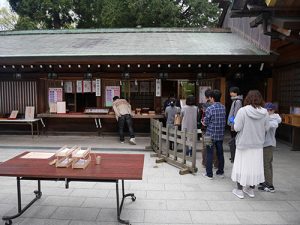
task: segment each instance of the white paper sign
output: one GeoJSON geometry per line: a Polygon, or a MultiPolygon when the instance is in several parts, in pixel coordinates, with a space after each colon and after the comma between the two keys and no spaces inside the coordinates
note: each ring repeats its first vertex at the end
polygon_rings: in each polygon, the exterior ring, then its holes
{"type": "Polygon", "coordinates": [[[96,79],[95,86],[95,90],[96,88],[95,93],[96,91],[96,96],[101,96],[101,79],[96,79]]]}
{"type": "Polygon", "coordinates": [[[66,113],[66,102],[57,102],[57,113],[66,113]]]}
{"type": "Polygon", "coordinates": [[[67,93],[72,93],[73,91],[72,81],[65,81],[64,84],[64,92],[67,93]]]}
{"type": "Polygon", "coordinates": [[[16,119],[18,112],[18,110],[13,110],[10,115],[9,118],[12,119],[16,119]]]}
{"type": "Polygon", "coordinates": [[[156,79],[156,97],[161,97],[161,79],[156,79]]]}
{"type": "Polygon", "coordinates": [[[57,111],[57,103],[50,102],[49,105],[49,112],[52,113],[56,113],[57,111]]]}
{"type": "Polygon", "coordinates": [[[56,153],[40,152],[31,152],[27,153],[28,154],[22,156],[21,158],[28,159],[48,159],[54,155],[56,153]]]}
{"type": "Polygon", "coordinates": [[[78,93],[82,93],[83,92],[82,87],[82,80],[77,80],[76,83],[76,92],[78,93]]]}
{"type": "Polygon", "coordinates": [[[90,93],[92,90],[92,85],[91,87],[92,83],[91,80],[84,80],[83,83],[83,89],[84,87],[83,92],[86,93],[90,93]]]}
{"type": "Polygon", "coordinates": [[[34,118],[35,111],[35,107],[33,106],[26,106],[25,113],[25,119],[28,120],[33,120],[34,118]]]}

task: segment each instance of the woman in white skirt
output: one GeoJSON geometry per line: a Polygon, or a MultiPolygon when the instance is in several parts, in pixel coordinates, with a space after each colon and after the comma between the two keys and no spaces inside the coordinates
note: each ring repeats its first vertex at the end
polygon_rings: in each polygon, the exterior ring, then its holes
{"type": "Polygon", "coordinates": [[[235,182],[237,182],[237,188],[232,191],[233,194],[242,199],[245,193],[250,197],[255,197],[254,192],[255,185],[264,182],[263,151],[263,146],[265,139],[265,134],[269,127],[268,113],[266,109],[263,108],[264,102],[260,92],[256,90],[250,90],[244,101],[244,106],[238,112],[234,121],[234,130],[238,133],[236,139],[236,153],[231,178],[235,182]]]}

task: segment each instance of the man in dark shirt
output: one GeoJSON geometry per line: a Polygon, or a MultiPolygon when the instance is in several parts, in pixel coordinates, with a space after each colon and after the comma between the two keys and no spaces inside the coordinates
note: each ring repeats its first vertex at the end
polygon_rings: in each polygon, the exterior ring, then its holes
{"type": "Polygon", "coordinates": [[[164,111],[165,111],[167,107],[171,105],[171,99],[175,99],[175,106],[180,108],[181,106],[180,107],[180,103],[176,98],[176,97],[174,93],[170,93],[169,97],[168,98],[164,103],[164,109],[163,107],[164,111]]]}

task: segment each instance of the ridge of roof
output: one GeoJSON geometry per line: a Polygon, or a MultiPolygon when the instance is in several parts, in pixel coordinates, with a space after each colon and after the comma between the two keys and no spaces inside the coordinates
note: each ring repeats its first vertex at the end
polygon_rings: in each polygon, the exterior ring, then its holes
{"type": "Polygon", "coordinates": [[[51,30],[33,30],[11,31],[0,31],[0,36],[19,35],[39,35],[46,34],[50,35],[59,34],[77,34],[100,33],[231,33],[230,29],[218,28],[180,28],[177,27],[173,28],[110,28],[88,29],[73,29],[51,30]]]}

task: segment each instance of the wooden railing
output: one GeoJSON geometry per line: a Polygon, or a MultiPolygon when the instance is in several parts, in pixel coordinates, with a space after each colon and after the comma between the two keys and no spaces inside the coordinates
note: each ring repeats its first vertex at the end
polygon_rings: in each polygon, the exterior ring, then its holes
{"type": "Polygon", "coordinates": [[[158,163],[162,162],[166,162],[179,168],[180,168],[180,174],[182,175],[188,173],[194,173],[198,171],[196,164],[196,155],[197,145],[198,143],[201,149],[204,146],[198,142],[197,134],[202,132],[199,130],[195,130],[191,133],[186,131],[187,130],[180,131],[177,126],[171,126],[163,127],[162,123],[155,119],[151,119],[151,149],[156,153],[152,155],[159,158],[155,161],[158,163]],[[186,149],[191,149],[191,155],[187,153],[190,153],[186,149]],[[172,149],[169,142],[173,142],[172,149]]]}

